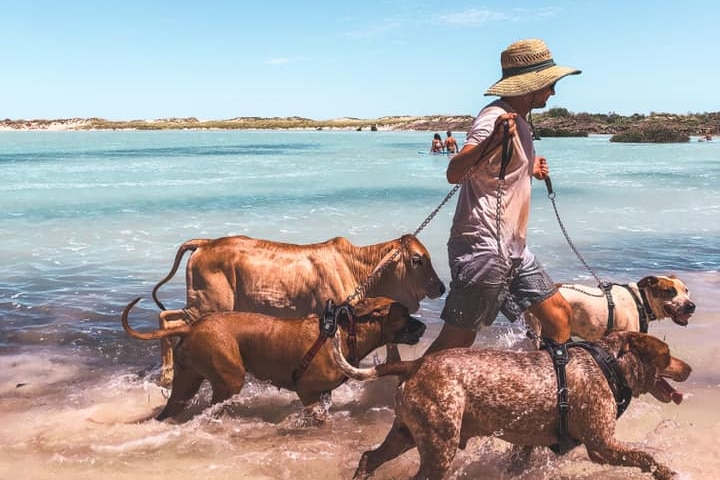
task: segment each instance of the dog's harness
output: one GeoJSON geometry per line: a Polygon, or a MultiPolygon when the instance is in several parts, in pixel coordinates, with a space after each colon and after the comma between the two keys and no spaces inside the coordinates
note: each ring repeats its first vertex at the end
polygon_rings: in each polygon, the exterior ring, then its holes
{"type": "MultiPolygon", "coordinates": [[[[618,286],[627,290],[633,299],[638,313],[640,332],[647,333],[649,326],[649,322],[657,319],[651,308],[646,295],[643,289],[639,288],[640,294],[640,298],[628,284],[622,284],[606,282],[600,282],[598,286],[602,291],[606,299],[608,307],[608,318],[605,333],[606,334],[613,330],[615,325],[615,305],[611,291],[613,286],[618,286]]],[[[587,295],[597,296],[584,290],[568,285],[563,285],[562,287],[574,290],[587,295]]]]}
{"type": "Polygon", "coordinates": [[[632,396],[632,392],[620,370],[617,359],[595,344],[584,341],[570,342],[559,344],[549,339],[543,339],[540,349],[545,349],[551,354],[558,384],[557,401],[560,418],[558,433],[558,443],[550,446],[551,450],[557,454],[561,455],[566,453],[580,443],[569,437],[568,425],[569,402],[568,397],[569,391],[567,387],[566,366],[569,361],[568,347],[578,347],[588,351],[601,369],[609,385],[615,399],[617,410],[616,419],[622,415],[630,403],[632,396]]]}
{"type": "Polygon", "coordinates": [[[293,383],[296,384],[305,372],[316,355],[327,339],[333,337],[338,329],[339,318],[343,314],[349,322],[347,342],[349,349],[348,362],[357,367],[359,361],[357,357],[357,340],[355,315],[353,309],[347,302],[336,306],[331,298],[326,303],[325,311],[319,320],[319,328],[320,332],[318,337],[314,343],[301,360],[300,365],[293,371],[292,376],[293,383]]]}
{"type": "Polygon", "coordinates": [[[631,287],[627,284],[622,284],[602,282],[599,286],[603,291],[607,299],[608,305],[608,320],[606,334],[613,330],[614,326],[614,313],[615,305],[612,298],[611,290],[614,285],[624,288],[629,292],[635,303],[638,313],[640,330],[643,334],[648,332],[649,322],[656,319],[655,313],[653,313],[643,289],[639,289],[641,297],[640,299],[631,287]]]}

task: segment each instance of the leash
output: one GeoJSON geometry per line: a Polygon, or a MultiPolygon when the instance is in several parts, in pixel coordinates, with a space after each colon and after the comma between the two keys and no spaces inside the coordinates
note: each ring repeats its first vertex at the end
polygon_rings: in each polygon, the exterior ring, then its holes
{"type": "Polygon", "coordinates": [[[544,180],[548,193],[548,198],[551,200],[555,215],[561,230],[569,246],[576,256],[591,274],[602,288],[602,285],[608,283],[602,281],[596,273],[585,260],[571,239],[560,217],[556,201],[556,195],[553,189],[552,182],[549,176],[546,176],[544,180]]]}
{"type": "MultiPolygon", "coordinates": [[[[440,203],[421,223],[412,234],[416,236],[431,222],[440,210],[454,195],[461,187],[464,182],[468,179],[480,162],[485,156],[490,145],[489,141],[480,153],[477,161],[469,167],[463,175],[459,182],[455,184],[440,203]]],[[[505,130],[504,135],[508,135],[509,125],[507,121],[503,121],[505,130]]],[[[504,180],[504,168],[502,172],[504,180]]],[[[502,141],[505,142],[505,137],[502,141]]],[[[487,137],[488,140],[491,137],[487,137]]]]}
{"type": "Polygon", "coordinates": [[[348,320],[349,324],[347,343],[349,348],[348,362],[354,366],[357,366],[359,362],[357,350],[357,337],[355,315],[351,306],[346,303],[336,306],[331,298],[326,303],[325,311],[319,320],[319,327],[320,331],[319,336],[301,360],[300,364],[292,373],[293,385],[297,383],[305,372],[327,339],[334,336],[338,329],[340,315],[344,314],[348,320]]]}
{"type": "MultiPolygon", "coordinates": [[[[389,257],[385,261],[381,262],[361,284],[357,285],[353,293],[348,296],[341,305],[352,305],[353,300],[358,301],[362,300],[366,295],[368,291],[382,275],[382,274],[400,254],[402,250],[400,249],[395,249],[389,257]]],[[[407,249],[404,240],[401,239],[401,246],[403,249],[407,249]]],[[[332,300],[328,300],[330,303],[332,300]]],[[[326,312],[328,307],[326,306],[326,312]]]]}

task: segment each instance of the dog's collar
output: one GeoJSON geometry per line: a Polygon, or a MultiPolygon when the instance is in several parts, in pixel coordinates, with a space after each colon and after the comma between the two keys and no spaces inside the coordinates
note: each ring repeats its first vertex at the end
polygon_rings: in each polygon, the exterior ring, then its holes
{"type": "Polygon", "coordinates": [[[657,319],[651,308],[643,289],[637,288],[640,293],[640,298],[633,288],[628,284],[614,284],[626,289],[628,291],[635,302],[639,318],[639,322],[640,332],[644,333],[648,333],[649,326],[649,322],[657,319]]]}
{"type": "Polygon", "coordinates": [[[651,307],[644,289],[639,287],[638,288],[639,292],[642,299],[642,302],[644,309],[645,314],[648,320],[656,320],[657,318],[653,311],[651,307]]]}

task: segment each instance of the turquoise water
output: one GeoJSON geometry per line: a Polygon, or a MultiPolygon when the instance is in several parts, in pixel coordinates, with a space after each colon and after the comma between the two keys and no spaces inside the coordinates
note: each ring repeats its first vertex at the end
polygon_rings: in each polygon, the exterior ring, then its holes
{"type": "MultiPolygon", "coordinates": [[[[99,350],[105,358],[114,358],[138,347],[122,333],[117,314],[133,296],[148,296],[153,285],[169,271],[176,247],[186,239],[241,234],[287,242],[310,243],[342,235],[359,245],[381,242],[415,230],[451,189],[443,177],[448,157],[424,154],[432,134],[422,132],[246,131],[0,132],[0,266],[5,273],[0,280],[1,350],[10,351],[34,344],[99,350]]],[[[610,143],[604,135],[582,139],[542,139],[535,148],[548,158],[562,224],[590,266],[604,279],[630,282],[652,273],[716,272],[720,266],[720,141],[671,145],[626,145],[610,143]]],[[[564,239],[542,182],[535,182],[529,245],[556,281],[593,281],[592,276],[572,253],[564,239]]],[[[445,281],[449,280],[445,244],[455,200],[451,199],[419,237],[432,253],[435,266],[445,281]]],[[[182,306],[185,291],[181,274],[162,292],[170,308],[182,306]]],[[[435,323],[443,301],[423,301],[424,319],[435,323]]],[[[137,319],[154,325],[156,312],[150,302],[142,302],[137,319]]]]}
{"type": "MultiPolygon", "coordinates": [[[[361,452],[380,444],[392,422],[395,378],[364,384],[350,381],[333,391],[333,420],[326,427],[307,430],[288,428],[287,420],[301,408],[295,394],[251,379],[223,412],[208,408],[210,392],[205,387],[190,408],[197,416],[180,424],[146,421],[164,406],[169,391],[158,386],[159,344],[129,338],[120,326],[120,310],[137,295],[146,299],[133,310],[132,324],[141,330],[156,327],[158,311],[149,297],[153,286],[169,272],[178,245],[189,238],[243,234],[285,242],[310,243],[341,235],[362,246],[413,233],[452,188],[443,180],[448,157],[425,154],[433,132],[239,131],[180,131],[176,132],[0,132],[0,372],[0,478],[77,480],[87,478],[209,480],[233,478],[332,480],[351,477],[361,452]]],[[[641,445],[682,473],[679,478],[719,478],[716,405],[720,401],[716,326],[720,313],[720,187],[720,141],[677,145],[619,145],[597,136],[584,139],[542,139],[536,149],[548,158],[562,223],[590,266],[606,281],[636,281],[648,274],[676,274],[689,285],[698,308],[687,329],[666,320],[651,326],[651,332],[671,343],[672,352],[693,365],[693,376],[681,387],[689,396],[680,406],[659,404],[649,394],[634,401],[618,424],[618,437],[641,445]]],[[[555,280],[596,283],[565,242],[543,183],[536,181],[528,243],[555,280]]],[[[523,480],[647,478],[637,470],[591,464],[581,448],[563,457],[539,453],[523,480]]],[[[506,479],[510,447],[495,439],[473,439],[455,460],[450,478],[506,479]]],[[[455,202],[453,198],[418,236],[433,255],[434,265],[446,283],[449,279],[445,246],[455,202]]],[[[476,345],[515,348],[525,340],[521,327],[500,320],[480,333],[476,345]]],[[[404,359],[418,357],[438,332],[443,299],[423,301],[419,316],[429,327],[420,345],[402,349],[404,359]]],[[[406,478],[417,470],[417,455],[410,452],[377,471],[377,480],[406,478]]],[[[168,308],[182,308],[184,296],[183,274],[179,273],[160,293],[168,308]]]]}

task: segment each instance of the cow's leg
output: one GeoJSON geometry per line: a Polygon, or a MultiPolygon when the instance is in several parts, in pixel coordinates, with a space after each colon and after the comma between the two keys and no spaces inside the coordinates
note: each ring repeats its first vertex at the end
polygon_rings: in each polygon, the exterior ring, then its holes
{"type": "MultiPolygon", "coordinates": [[[[161,339],[161,370],[159,383],[163,386],[171,386],[173,379],[173,340],[170,338],[161,339]]],[[[159,326],[161,330],[167,328],[184,324],[187,322],[186,313],[184,310],[166,310],[160,312],[159,319],[159,326]]]]}

